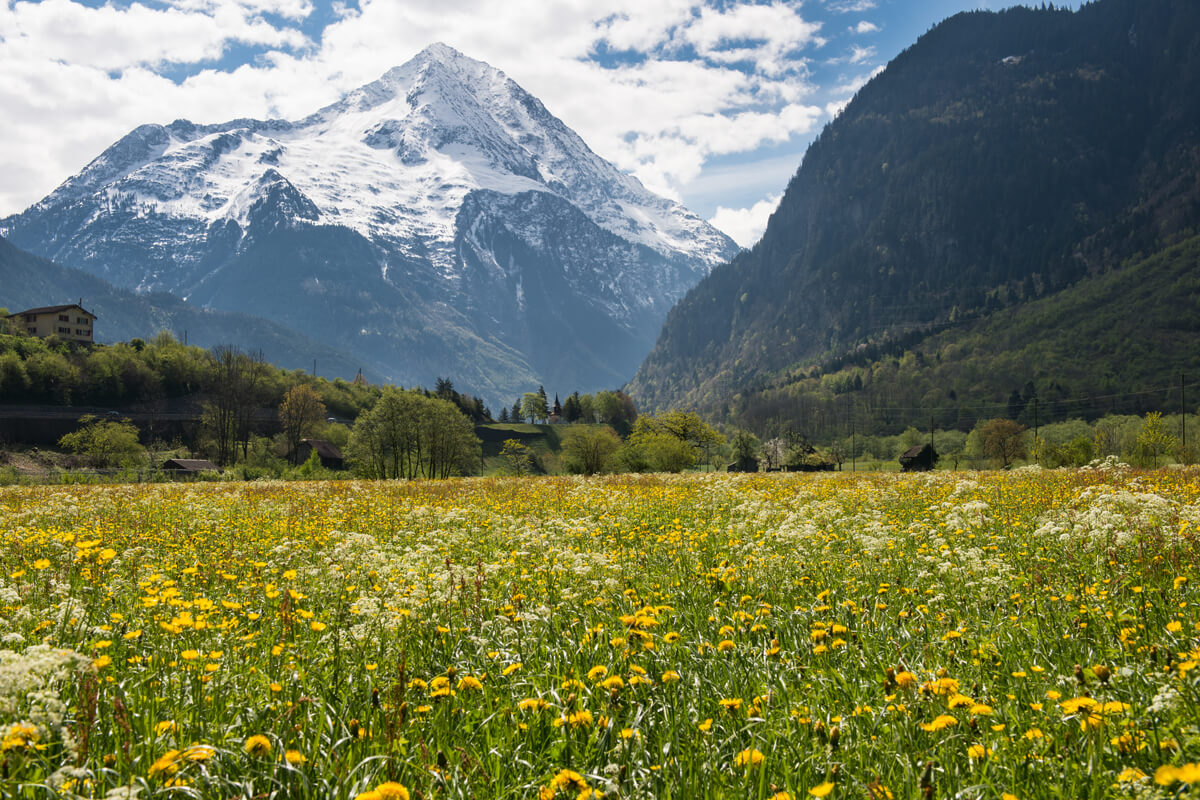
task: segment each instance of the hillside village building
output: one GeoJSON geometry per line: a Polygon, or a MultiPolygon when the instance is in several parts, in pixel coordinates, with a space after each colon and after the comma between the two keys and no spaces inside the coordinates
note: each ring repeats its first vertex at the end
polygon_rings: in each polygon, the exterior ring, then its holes
{"type": "Polygon", "coordinates": [[[65,340],[91,344],[94,340],[93,336],[95,316],[78,304],[71,304],[29,309],[11,315],[7,318],[13,322],[15,327],[39,338],[47,338],[55,334],[65,340]]]}

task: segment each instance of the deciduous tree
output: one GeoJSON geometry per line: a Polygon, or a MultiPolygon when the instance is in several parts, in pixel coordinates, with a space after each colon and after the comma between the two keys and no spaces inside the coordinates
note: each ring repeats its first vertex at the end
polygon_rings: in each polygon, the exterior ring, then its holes
{"type": "Polygon", "coordinates": [[[453,403],[416,392],[387,388],[372,409],[360,415],[350,435],[347,451],[360,473],[374,478],[444,478],[475,473],[480,462],[480,443],[470,422],[453,403]]]}
{"type": "Polygon", "coordinates": [[[287,392],[278,408],[279,421],[288,450],[289,460],[293,465],[297,464],[298,449],[302,440],[310,435],[315,426],[321,422],[325,415],[325,406],[317,392],[308,384],[302,383],[295,386],[287,392]]]}
{"type": "Polygon", "coordinates": [[[503,442],[500,455],[506,462],[514,475],[520,476],[529,472],[532,465],[532,455],[528,446],[517,439],[508,439],[503,442]]]}
{"type": "Polygon", "coordinates": [[[1157,467],[1157,459],[1161,454],[1169,452],[1178,445],[1178,439],[1169,432],[1160,412],[1151,412],[1146,414],[1137,437],[1137,446],[1143,458],[1149,460],[1152,467],[1157,467]]]}
{"type": "Polygon", "coordinates": [[[523,395],[521,403],[521,416],[528,419],[532,422],[542,421],[543,423],[549,416],[549,409],[543,392],[528,392],[523,395]]]}
{"type": "Polygon", "coordinates": [[[1025,435],[1026,427],[1012,419],[996,418],[985,422],[980,429],[980,437],[985,454],[1001,463],[1002,467],[1006,469],[1018,459],[1027,457],[1028,451],[1025,435]]]}
{"type": "Polygon", "coordinates": [[[134,465],[142,460],[144,451],[138,440],[139,430],[127,419],[117,420],[101,420],[92,414],[80,417],[81,428],[62,437],[59,441],[60,446],[85,457],[92,467],[103,468],[134,465]]]}
{"type": "Polygon", "coordinates": [[[563,435],[562,442],[562,449],[567,458],[567,466],[571,471],[589,475],[608,471],[614,454],[621,448],[621,440],[616,431],[609,427],[574,426],[563,435]]]}

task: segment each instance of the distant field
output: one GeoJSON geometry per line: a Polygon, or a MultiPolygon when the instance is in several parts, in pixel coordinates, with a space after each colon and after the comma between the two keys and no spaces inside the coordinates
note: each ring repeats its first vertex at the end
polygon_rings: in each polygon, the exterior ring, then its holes
{"type": "Polygon", "coordinates": [[[267,798],[659,798],[1166,797],[1200,788],[1200,470],[1116,470],[993,473],[626,476],[607,478],[470,479],[419,483],[274,483],[0,488],[0,749],[0,796],[267,798]]]}

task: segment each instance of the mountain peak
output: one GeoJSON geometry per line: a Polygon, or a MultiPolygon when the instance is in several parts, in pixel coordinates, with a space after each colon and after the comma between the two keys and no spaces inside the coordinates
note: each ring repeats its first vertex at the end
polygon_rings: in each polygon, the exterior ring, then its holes
{"type": "Polygon", "coordinates": [[[139,289],[173,291],[212,307],[260,313],[287,324],[310,325],[318,317],[325,337],[362,356],[379,373],[405,384],[428,382],[437,370],[449,370],[493,403],[540,382],[590,390],[623,382],[649,347],[667,308],[715,264],[737,252],[734,243],[691,212],[646,190],[638,181],[591,151],[583,140],[503,72],[437,42],[341,100],[299,121],[236,120],[220,124],[175,123],[140,127],[21,217],[2,221],[19,245],[139,289]],[[576,353],[541,342],[579,342],[576,353]]]}
{"type": "Polygon", "coordinates": [[[442,42],[436,42],[428,45],[409,61],[436,61],[444,63],[451,63],[465,61],[477,64],[483,63],[465,56],[462,52],[442,42]]]}

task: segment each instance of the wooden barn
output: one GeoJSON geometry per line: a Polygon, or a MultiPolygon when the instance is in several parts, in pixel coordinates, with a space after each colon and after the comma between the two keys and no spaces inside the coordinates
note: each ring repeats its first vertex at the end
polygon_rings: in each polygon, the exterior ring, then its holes
{"type": "Polygon", "coordinates": [[[306,462],[314,450],[317,452],[322,468],[334,470],[341,470],[345,468],[344,456],[339,449],[329,441],[312,439],[302,439],[297,449],[297,463],[302,464],[306,462]]]}
{"type": "Polygon", "coordinates": [[[195,475],[207,472],[220,473],[218,466],[210,461],[202,459],[187,459],[173,458],[165,461],[162,466],[163,471],[180,476],[195,475]]]}
{"type": "Polygon", "coordinates": [[[931,444],[927,444],[917,446],[913,446],[900,455],[899,460],[902,472],[919,471],[929,471],[933,469],[940,458],[931,444]]]}

